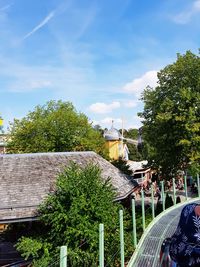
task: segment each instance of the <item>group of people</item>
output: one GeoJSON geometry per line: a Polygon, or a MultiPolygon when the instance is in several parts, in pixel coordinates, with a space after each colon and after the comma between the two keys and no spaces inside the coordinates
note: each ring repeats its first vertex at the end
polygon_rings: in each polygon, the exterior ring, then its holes
{"type": "MultiPolygon", "coordinates": [[[[184,185],[183,178],[182,176],[178,176],[175,180],[175,188],[179,190],[183,190],[184,189],[184,185]]],[[[165,189],[170,191],[171,189],[172,191],[173,183],[171,178],[169,181],[168,179],[165,183],[165,189]]]]}
{"type": "MultiPolygon", "coordinates": [[[[144,196],[149,197],[151,196],[151,183],[147,183],[146,187],[145,185],[143,185],[141,186],[138,192],[141,197],[141,190],[143,190],[144,194],[144,196]]],[[[156,182],[154,182],[152,183],[153,187],[154,197],[156,198],[157,196],[158,200],[158,202],[161,198],[161,190],[159,186],[158,186],[156,182]]],[[[136,198],[137,193],[135,193],[134,196],[136,198]]]]}

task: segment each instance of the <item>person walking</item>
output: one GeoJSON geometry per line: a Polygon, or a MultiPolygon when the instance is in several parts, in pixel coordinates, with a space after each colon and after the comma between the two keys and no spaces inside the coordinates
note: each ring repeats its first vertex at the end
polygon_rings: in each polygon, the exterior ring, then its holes
{"type": "Polygon", "coordinates": [[[200,204],[193,203],[187,205],[183,208],[177,228],[174,234],[171,238],[171,241],[169,251],[170,256],[172,260],[176,262],[177,267],[200,267],[200,204]]]}

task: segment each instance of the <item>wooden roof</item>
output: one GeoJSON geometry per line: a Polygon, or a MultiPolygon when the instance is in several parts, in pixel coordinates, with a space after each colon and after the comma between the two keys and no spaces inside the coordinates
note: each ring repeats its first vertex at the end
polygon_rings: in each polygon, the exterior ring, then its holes
{"type": "Polygon", "coordinates": [[[61,153],[45,153],[23,154],[14,154],[0,155],[0,222],[12,220],[19,218],[26,220],[26,218],[34,217],[35,211],[37,207],[42,201],[54,188],[57,175],[72,161],[83,167],[90,163],[97,164],[102,171],[102,179],[104,180],[110,177],[112,185],[116,190],[117,196],[116,200],[125,198],[133,191],[134,185],[131,181],[114,166],[100,156],[93,152],[63,152],[61,153]]]}

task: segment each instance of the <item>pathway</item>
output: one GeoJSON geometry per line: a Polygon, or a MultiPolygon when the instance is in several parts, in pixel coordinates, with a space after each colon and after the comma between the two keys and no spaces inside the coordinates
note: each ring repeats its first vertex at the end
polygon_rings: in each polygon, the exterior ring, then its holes
{"type": "Polygon", "coordinates": [[[200,202],[199,198],[194,198],[196,199],[191,199],[186,202],[178,204],[168,209],[157,216],[151,223],[146,230],[141,239],[127,267],[159,267],[159,257],[161,245],[163,241],[166,237],[169,237],[175,232],[179,219],[182,208],[188,203],[193,202],[200,202]]]}

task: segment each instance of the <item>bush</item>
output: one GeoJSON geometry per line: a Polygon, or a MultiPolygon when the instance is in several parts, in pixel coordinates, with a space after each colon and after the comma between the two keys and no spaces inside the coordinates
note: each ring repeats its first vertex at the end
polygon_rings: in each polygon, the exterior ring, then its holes
{"type": "MultiPolygon", "coordinates": [[[[119,209],[123,208],[121,205],[113,201],[115,193],[109,181],[102,182],[100,170],[95,166],[89,165],[83,169],[73,164],[59,175],[56,185],[56,189],[55,194],[49,195],[45,202],[40,207],[38,212],[43,228],[42,233],[36,233],[29,237],[22,237],[17,244],[17,248],[25,258],[34,257],[33,266],[45,267],[59,259],[59,247],[63,245],[68,245],[68,252],[69,266],[98,266],[98,257],[99,223],[104,223],[105,255],[105,261],[109,262],[109,266],[116,266],[116,262],[119,262],[120,255],[116,255],[114,259],[115,263],[112,264],[113,260],[113,256],[119,248],[119,209]]],[[[124,212],[124,223],[125,231],[130,231],[130,219],[128,213],[124,212]]],[[[125,238],[130,241],[125,249],[126,253],[134,251],[131,247],[131,239],[127,232],[125,238]]]]}
{"type": "Polygon", "coordinates": [[[134,173],[129,169],[130,167],[127,163],[127,162],[122,159],[118,159],[120,160],[115,160],[111,162],[111,163],[123,173],[130,176],[131,175],[134,173]]]}

